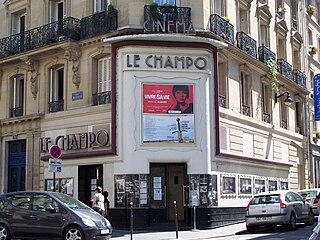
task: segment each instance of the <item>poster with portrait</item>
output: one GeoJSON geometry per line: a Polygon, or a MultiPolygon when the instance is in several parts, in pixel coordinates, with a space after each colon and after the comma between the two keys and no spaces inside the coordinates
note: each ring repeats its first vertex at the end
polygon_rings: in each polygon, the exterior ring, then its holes
{"type": "Polygon", "coordinates": [[[240,189],[239,187],[240,194],[252,194],[252,180],[249,178],[240,178],[240,189]]]}
{"type": "Polygon", "coordinates": [[[236,192],[235,177],[229,177],[223,176],[222,179],[222,194],[235,194],[236,192]]]}
{"type": "Polygon", "coordinates": [[[179,85],[157,84],[143,84],[142,89],[143,120],[143,142],[175,142],[194,143],[194,126],[193,103],[194,98],[193,95],[193,85],[179,85]]]}

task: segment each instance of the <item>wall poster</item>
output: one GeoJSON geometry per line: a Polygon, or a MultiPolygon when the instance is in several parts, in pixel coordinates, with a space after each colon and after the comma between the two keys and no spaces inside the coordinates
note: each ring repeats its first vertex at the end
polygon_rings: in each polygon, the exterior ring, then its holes
{"type": "Polygon", "coordinates": [[[250,178],[240,178],[240,190],[239,188],[240,194],[252,194],[252,179],[250,178]]]}
{"type": "Polygon", "coordinates": [[[235,177],[229,177],[223,176],[222,179],[222,194],[235,194],[236,192],[235,177]]]}
{"type": "MultiPolygon", "coordinates": [[[[72,196],[74,195],[74,191],[73,178],[59,178],[55,180],[55,190],[62,193],[72,196]]],[[[46,179],[45,182],[45,191],[53,191],[53,185],[54,187],[53,180],[54,179],[46,179]]]]}
{"type": "Polygon", "coordinates": [[[254,194],[259,194],[257,193],[265,192],[265,180],[263,179],[255,179],[254,192],[254,194]]]}
{"type": "Polygon", "coordinates": [[[143,142],[181,142],[194,143],[194,125],[193,102],[194,100],[193,85],[180,85],[158,84],[143,84],[142,89],[143,120],[143,142]]]}

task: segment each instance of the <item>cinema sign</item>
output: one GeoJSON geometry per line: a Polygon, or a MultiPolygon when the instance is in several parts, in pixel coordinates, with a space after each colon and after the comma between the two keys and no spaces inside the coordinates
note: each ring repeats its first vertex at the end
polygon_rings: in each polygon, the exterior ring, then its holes
{"type": "Polygon", "coordinates": [[[148,20],[144,22],[144,32],[164,33],[195,33],[195,31],[191,20],[187,25],[185,21],[173,20],[148,20]]]}

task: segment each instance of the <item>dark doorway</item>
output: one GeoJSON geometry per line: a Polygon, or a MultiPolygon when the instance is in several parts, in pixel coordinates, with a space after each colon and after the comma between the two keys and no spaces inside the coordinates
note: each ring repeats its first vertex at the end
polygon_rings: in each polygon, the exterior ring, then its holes
{"type": "Polygon", "coordinates": [[[155,218],[151,217],[151,221],[158,222],[175,221],[175,207],[174,202],[176,202],[177,216],[178,221],[185,221],[186,217],[186,212],[185,208],[187,200],[186,185],[187,187],[187,179],[186,164],[150,164],[151,184],[151,197],[150,195],[151,203],[151,216],[158,216],[155,218]]]}
{"type": "Polygon", "coordinates": [[[8,192],[18,191],[22,191],[25,190],[25,180],[26,158],[26,141],[24,140],[18,140],[20,141],[15,141],[9,142],[8,147],[9,151],[8,156],[8,192]]]}
{"type": "Polygon", "coordinates": [[[79,170],[78,181],[79,183],[78,188],[78,192],[79,200],[91,207],[91,203],[90,200],[95,192],[95,188],[98,186],[103,186],[103,165],[88,165],[84,166],[79,166],[79,170]]]}

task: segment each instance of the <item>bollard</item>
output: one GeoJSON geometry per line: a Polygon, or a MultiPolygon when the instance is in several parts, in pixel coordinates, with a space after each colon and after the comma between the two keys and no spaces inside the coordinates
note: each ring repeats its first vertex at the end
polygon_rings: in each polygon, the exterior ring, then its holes
{"type": "Polygon", "coordinates": [[[134,239],[133,238],[133,202],[130,202],[130,240],[134,239]]]}
{"type": "Polygon", "coordinates": [[[174,203],[175,215],[175,223],[176,235],[176,239],[178,239],[178,221],[177,210],[176,201],[172,202],[174,203]]]}
{"type": "Polygon", "coordinates": [[[196,227],[196,207],[194,204],[193,209],[193,219],[194,227],[192,231],[198,231],[198,229],[196,227]]]}

